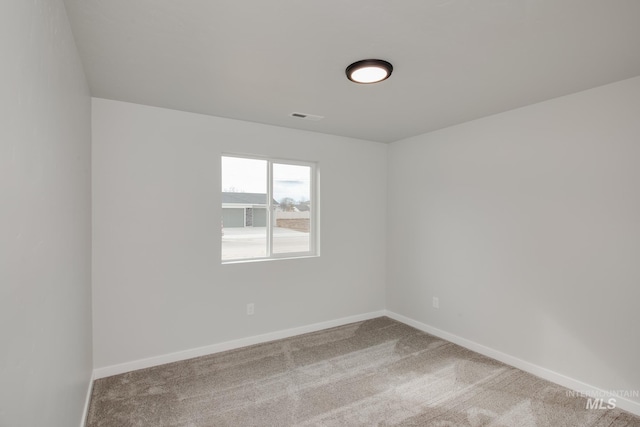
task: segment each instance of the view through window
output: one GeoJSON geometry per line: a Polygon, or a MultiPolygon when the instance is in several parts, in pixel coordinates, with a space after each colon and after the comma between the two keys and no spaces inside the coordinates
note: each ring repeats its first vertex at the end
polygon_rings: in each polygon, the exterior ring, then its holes
{"type": "Polygon", "coordinates": [[[274,258],[283,257],[307,256],[316,254],[316,229],[315,220],[317,205],[315,201],[315,165],[311,163],[231,156],[224,155],[222,159],[222,222],[221,226],[222,254],[222,261],[274,258]]]}

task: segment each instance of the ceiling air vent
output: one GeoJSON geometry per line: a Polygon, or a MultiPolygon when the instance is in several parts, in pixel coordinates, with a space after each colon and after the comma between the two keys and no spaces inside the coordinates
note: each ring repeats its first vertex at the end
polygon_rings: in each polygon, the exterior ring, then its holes
{"type": "Polygon", "coordinates": [[[317,121],[321,120],[325,117],[323,116],[315,115],[303,113],[296,112],[290,113],[290,117],[298,118],[300,119],[312,121],[317,121]]]}

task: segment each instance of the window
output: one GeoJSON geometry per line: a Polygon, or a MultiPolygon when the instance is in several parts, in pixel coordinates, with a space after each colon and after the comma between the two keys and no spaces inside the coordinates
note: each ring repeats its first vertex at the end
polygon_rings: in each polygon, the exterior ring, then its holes
{"type": "Polygon", "coordinates": [[[315,163],[224,155],[221,159],[222,173],[222,219],[221,232],[222,262],[231,261],[297,257],[317,255],[317,220],[318,208],[316,190],[316,167],[315,163]]]}

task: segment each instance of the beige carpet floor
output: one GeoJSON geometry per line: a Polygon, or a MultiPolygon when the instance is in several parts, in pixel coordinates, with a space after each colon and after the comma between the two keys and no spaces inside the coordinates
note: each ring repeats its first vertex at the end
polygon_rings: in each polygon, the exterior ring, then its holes
{"type": "Polygon", "coordinates": [[[566,389],[390,319],[384,317],[318,332],[128,373],[95,381],[87,422],[87,427],[170,426],[190,427],[229,426],[237,427],[252,426],[500,426],[607,427],[640,426],[640,418],[618,409],[586,409],[586,399],[569,396],[566,389]]]}

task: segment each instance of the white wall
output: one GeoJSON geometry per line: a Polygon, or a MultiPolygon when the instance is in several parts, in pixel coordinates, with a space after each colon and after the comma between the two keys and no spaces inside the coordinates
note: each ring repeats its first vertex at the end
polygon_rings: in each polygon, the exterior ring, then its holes
{"type": "Polygon", "coordinates": [[[640,311],[640,140],[640,78],[635,78],[394,143],[389,148],[388,282],[387,308],[394,312],[605,390],[640,390],[640,370],[638,366],[640,311]],[[432,296],[440,297],[440,309],[432,309],[432,296]]]}
{"type": "Polygon", "coordinates": [[[92,369],[90,260],[91,262],[90,97],[62,2],[58,0],[3,0],[0,4],[0,143],[0,426],[79,426],[92,369]]]}
{"type": "Polygon", "coordinates": [[[386,254],[386,145],[382,144],[94,98],[93,103],[93,259],[95,367],[100,368],[232,340],[384,309],[386,254]],[[221,209],[220,156],[222,152],[245,153],[319,162],[321,174],[321,256],[317,258],[220,265],[220,231],[221,209]],[[246,303],[255,302],[255,316],[246,316],[246,303]]]}

